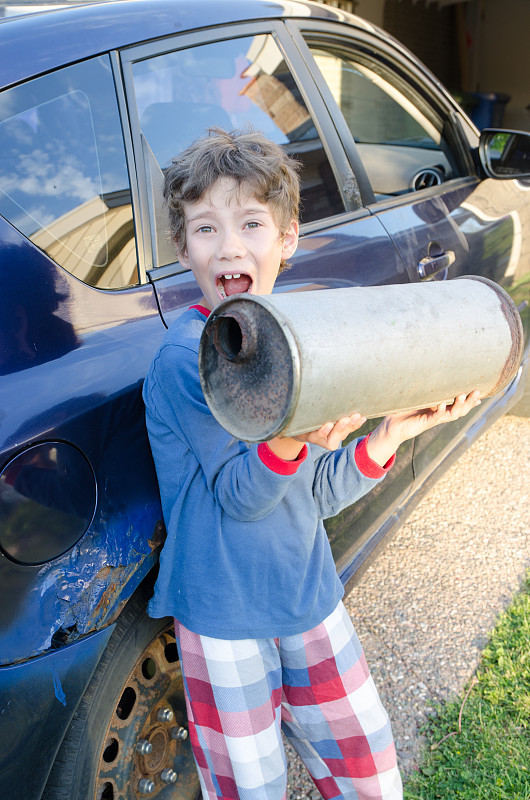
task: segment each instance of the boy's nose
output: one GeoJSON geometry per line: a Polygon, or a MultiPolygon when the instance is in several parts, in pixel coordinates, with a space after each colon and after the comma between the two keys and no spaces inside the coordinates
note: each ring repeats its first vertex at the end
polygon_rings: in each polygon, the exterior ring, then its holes
{"type": "Polygon", "coordinates": [[[230,260],[244,255],[245,249],[239,235],[234,231],[227,231],[219,238],[218,257],[221,259],[225,259],[230,260]]]}

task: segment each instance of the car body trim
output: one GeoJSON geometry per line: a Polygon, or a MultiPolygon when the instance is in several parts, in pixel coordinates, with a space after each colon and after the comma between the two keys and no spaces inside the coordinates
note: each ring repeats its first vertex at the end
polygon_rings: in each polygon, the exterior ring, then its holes
{"type": "Polygon", "coordinates": [[[145,239],[141,218],[141,211],[140,196],[138,186],[138,172],[132,139],[127,106],[127,99],[125,93],[121,64],[118,52],[114,50],[109,53],[116,92],[124,143],[128,173],[135,233],[139,283],[146,283],[146,270],[145,239]]]}

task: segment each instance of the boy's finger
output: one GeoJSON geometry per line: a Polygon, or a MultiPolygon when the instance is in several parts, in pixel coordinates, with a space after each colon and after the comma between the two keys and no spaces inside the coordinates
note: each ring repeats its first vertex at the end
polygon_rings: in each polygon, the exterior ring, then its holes
{"type": "Polygon", "coordinates": [[[456,419],[467,414],[470,410],[480,404],[480,396],[478,391],[474,391],[467,395],[463,394],[457,396],[448,410],[451,418],[456,419]]]}
{"type": "Polygon", "coordinates": [[[347,417],[345,417],[338,421],[338,425],[343,429],[350,427],[354,430],[367,420],[358,412],[355,413],[347,417]]]}

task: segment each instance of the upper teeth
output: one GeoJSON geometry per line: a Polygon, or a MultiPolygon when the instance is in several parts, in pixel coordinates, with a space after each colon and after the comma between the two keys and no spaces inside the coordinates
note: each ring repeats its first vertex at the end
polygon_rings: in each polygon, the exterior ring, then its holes
{"type": "Polygon", "coordinates": [[[233,278],[236,279],[240,278],[240,274],[238,273],[236,274],[227,274],[223,275],[224,278],[228,280],[233,278]]]}

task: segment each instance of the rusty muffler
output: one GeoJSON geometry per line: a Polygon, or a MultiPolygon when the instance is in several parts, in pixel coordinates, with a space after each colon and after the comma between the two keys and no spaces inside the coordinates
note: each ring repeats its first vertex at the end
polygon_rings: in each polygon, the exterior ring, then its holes
{"type": "Polygon", "coordinates": [[[209,316],[200,342],[199,366],[202,388],[209,407],[220,424],[236,438],[249,442],[265,441],[277,435],[298,435],[357,411],[370,419],[399,411],[421,408],[452,400],[456,395],[478,389],[484,398],[503,389],[516,374],[523,352],[523,327],[514,303],[502,288],[487,279],[472,276],[451,281],[287,293],[264,296],[236,295],[220,303],[209,316]]]}

